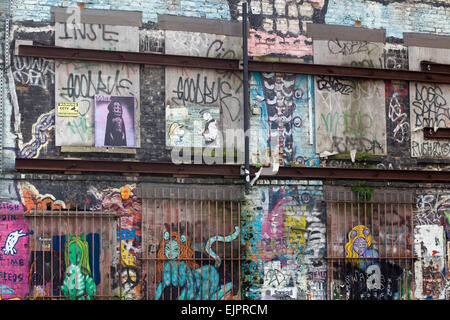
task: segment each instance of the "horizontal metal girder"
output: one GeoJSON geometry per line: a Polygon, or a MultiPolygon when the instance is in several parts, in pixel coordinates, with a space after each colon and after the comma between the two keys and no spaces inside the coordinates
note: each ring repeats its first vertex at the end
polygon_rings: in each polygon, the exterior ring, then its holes
{"type": "Polygon", "coordinates": [[[421,61],[421,70],[425,72],[439,73],[446,74],[450,74],[450,65],[448,64],[441,64],[433,62],[425,61],[421,61]]]}
{"type": "Polygon", "coordinates": [[[435,132],[433,128],[429,127],[425,127],[423,130],[424,138],[443,139],[449,139],[450,137],[450,128],[437,128],[437,130],[435,132]]]}
{"type": "MultiPolygon", "coordinates": [[[[242,71],[241,61],[237,59],[226,59],[186,56],[139,52],[128,52],[87,49],[68,48],[45,46],[41,46],[19,45],[19,55],[70,60],[98,61],[105,62],[127,63],[191,68],[214,69],[219,70],[242,71]]],[[[250,60],[248,63],[248,70],[259,72],[273,72],[318,75],[323,76],[346,77],[385,80],[417,81],[421,82],[444,83],[450,84],[450,73],[413,71],[382,69],[351,67],[311,64],[260,61],[250,60]]]]}
{"type": "MultiPolygon", "coordinates": [[[[16,158],[14,167],[18,170],[47,171],[82,172],[100,172],[131,173],[173,175],[225,176],[235,178],[242,178],[241,165],[212,165],[190,164],[156,163],[123,161],[73,160],[75,159],[26,159],[16,158]]],[[[293,179],[345,179],[368,180],[413,181],[450,181],[450,171],[403,170],[389,170],[357,168],[331,168],[327,167],[323,168],[309,167],[280,167],[278,172],[274,175],[266,175],[262,174],[260,178],[293,179]]],[[[250,171],[253,176],[260,168],[251,166],[250,171]]]]}

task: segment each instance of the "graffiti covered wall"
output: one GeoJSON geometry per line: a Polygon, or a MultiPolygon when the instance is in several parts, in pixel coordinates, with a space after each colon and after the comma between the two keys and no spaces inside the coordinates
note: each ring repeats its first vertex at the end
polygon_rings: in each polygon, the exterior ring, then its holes
{"type": "Polygon", "coordinates": [[[246,199],[246,203],[243,209],[242,241],[246,248],[246,260],[243,264],[243,296],[250,299],[304,300],[311,299],[317,300],[326,299],[326,286],[327,270],[324,258],[326,253],[326,228],[324,218],[324,213],[321,201],[322,197],[321,185],[310,181],[310,185],[294,186],[282,186],[272,185],[255,187],[246,199]]]}

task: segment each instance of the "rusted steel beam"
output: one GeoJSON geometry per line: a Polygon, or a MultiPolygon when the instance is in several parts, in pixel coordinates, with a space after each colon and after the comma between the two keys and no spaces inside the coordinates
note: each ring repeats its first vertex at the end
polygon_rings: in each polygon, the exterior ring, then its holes
{"type": "Polygon", "coordinates": [[[268,72],[291,73],[307,74],[340,77],[346,77],[370,79],[385,80],[392,80],[413,81],[439,83],[450,83],[450,73],[448,74],[439,73],[398,70],[351,67],[313,64],[282,63],[280,62],[255,61],[251,61],[249,64],[249,70],[252,71],[268,72]]]}
{"type": "MultiPolygon", "coordinates": [[[[67,48],[44,46],[39,46],[19,45],[19,55],[70,60],[71,59],[77,60],[142,64],[164,66],[184,67],[236,71],[241,71],[241,60],[198,57],[175,55],[133,52],[126,52],[86,49],[67,48]]],[[[441,83],[445,83],[450,84],[450,73],[395,70],[366,68],[324,65],[261,61],[249,60],[248,65],[248,71],[306,74],[325,76],[346,77],[385,80],[396,80],[441,83]]]]}
{"type": "Polygon", "coordinates": [[[450,128],[438,128],[435,132],[434,129],[430,127],[427,127],[423,129],[424,138],[443,139],[449,139],[450,137],[450,128]]]}
{"type": "Polygon", "coordinates": [[[188,67],[192,68],[213,69],[217,69],[235,71],[239,70],[239,65],[240,61],[236,59],[226,59],[197,57],[141,52],[108,51],[104,50],[67,48],[46,46],[39,46],[19,45],[19,55],[69,60],[94,61],[122,63],[142,64],[162,66],[188,67]]]}
{"type": "Polygon", "coordinates": [[[428,72],[437,73],[450,74],[450,65],[448,64],[441,64],[433,62],[427,61],[421,61],[421,71],[428,72]]]}
{"type": "Polygon", "coordinates": [[[415,170],[391,170],[377,169],[351,168],[327,168],[299,167],[281,167],[276,176],[278,178],[305,179],[345,179],[368,180],[410,181],[450,181],[450,171],[437,171],[415,170]]]}
{"type": "MultiPolygon", "coordinates": [[[[225,176],[229,177],[242,178],[240,165],[209,165],[189,164],[155,163],[120,161],[105,161],[83,160],[61,159],[24,159],[16,158],[14,167],[18,170],[49,171],[80,172],[104,172],[127,173],[160,174],[176,175],[225,176]]],[[[346,179],[369,180],[414,181],[450,181],[450,171],[394,170],[371,169],[357,168],[325,168],[303,167],[280,167],[276,175],[260,176],[266,178],[289,179],[346,179]]],[[[253,176],[259,169],[259,168],[251,166],[249,171],[253,176]]]]}
{"type": "Polygon", "coordinates": [[[184,164],[177,165],[172,163],[154,163],[123,161],[108,161],[86,160],[60,159],[26,159],[16,158],[15,163],[15,169],[20,170],[53,171],[80,172],[102,172],[125,173],[140,173],[163,174],[199,175],[220,176],[231,176],[240,177],[240,167],[227,165],[206,165],[184,164]]]}

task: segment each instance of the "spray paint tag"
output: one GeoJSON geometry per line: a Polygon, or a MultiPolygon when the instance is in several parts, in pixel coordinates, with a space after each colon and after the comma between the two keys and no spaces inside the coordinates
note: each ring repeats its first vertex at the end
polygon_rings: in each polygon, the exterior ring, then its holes
{"type": "Polygon", "coordinates": [[[58,102],[57,107],[57,115],[63,117],[78,117],[79,113],[78,108],[79,110],[79,107],[78,102],[58,102]]]}

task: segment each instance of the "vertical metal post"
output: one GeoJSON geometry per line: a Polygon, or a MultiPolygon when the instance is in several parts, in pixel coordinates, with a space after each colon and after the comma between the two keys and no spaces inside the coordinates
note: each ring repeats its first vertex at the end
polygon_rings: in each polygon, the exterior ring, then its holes
{"type": "Polygon", "coordinates": [[[248,52],[247,43],[248,39],[247,30],[248,29],[247,24],[247,3],[243,1],[242,6],[242,38],[243,44],[243,98],[244,120],[245,153],[245,163],[244,167],[245,183],[245,190],[247,191],[250,186],[249,158],[249,110],[248,101],[249,96],[248,87],[248,52]]]}

